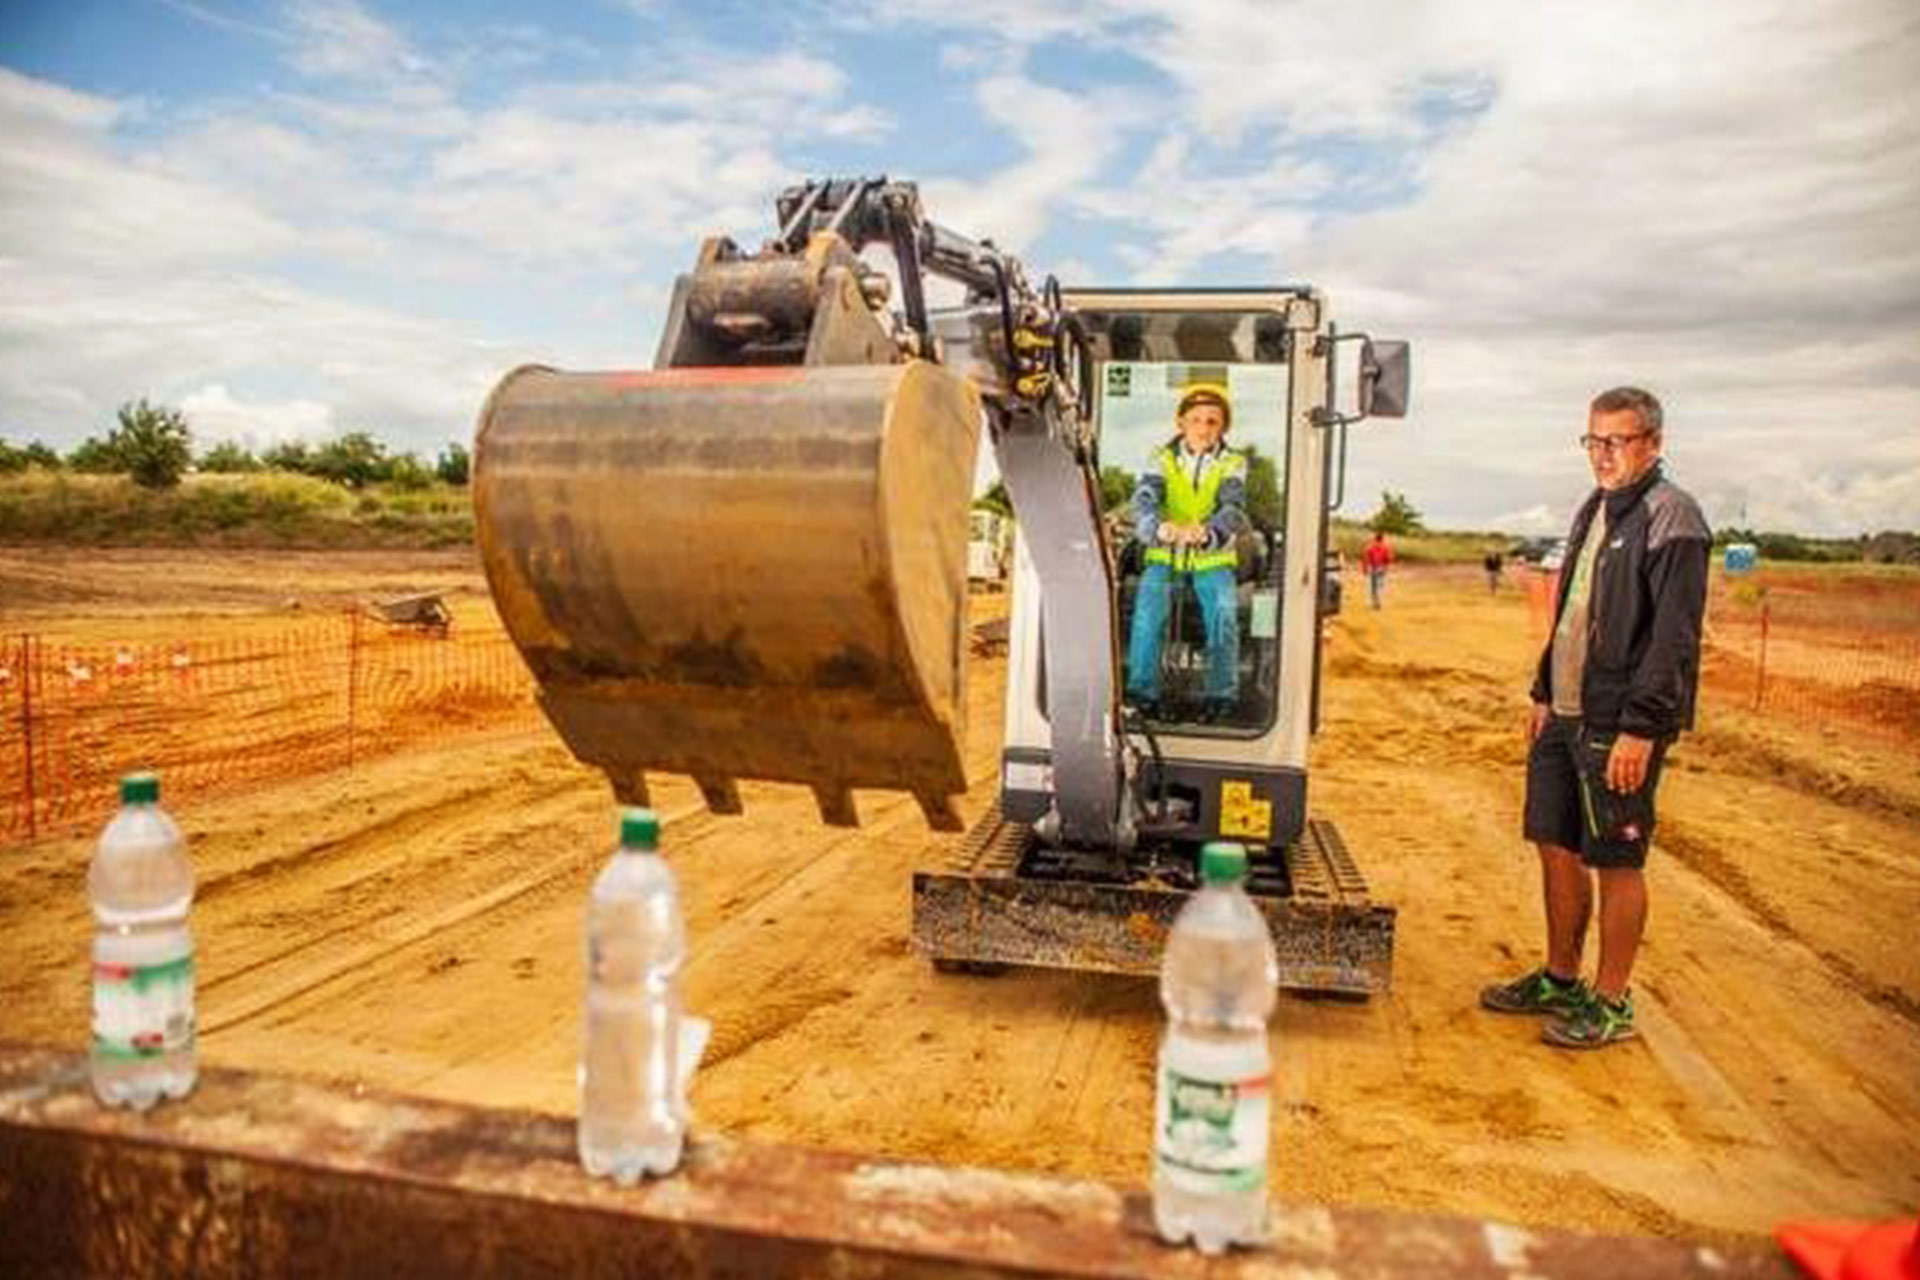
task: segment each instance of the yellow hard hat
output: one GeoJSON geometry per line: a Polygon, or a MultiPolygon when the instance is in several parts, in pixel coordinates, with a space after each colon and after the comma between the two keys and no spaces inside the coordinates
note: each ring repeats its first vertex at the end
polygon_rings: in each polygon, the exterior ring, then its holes
{"type": "Polygon", "coordinates": [[[1183,416],[1192,407],[1203,404],[1212,404],[1221,409],[1223,416],[1223,430],[1231,427],[1232,405],[1227,387],[1223,384],[1210,382],[1197,382],[1188,385],[1182,393],[1176,413],[1176,418],[1183,416]]]}

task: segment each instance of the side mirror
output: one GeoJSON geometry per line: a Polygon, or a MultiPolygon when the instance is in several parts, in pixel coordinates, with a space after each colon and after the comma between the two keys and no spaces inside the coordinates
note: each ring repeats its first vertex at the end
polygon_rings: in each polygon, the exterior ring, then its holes
{"type": "Polygon", "coordinates": [[[1407,342],[1368,339],[1362,345],[1358,391],[1358,409],[1363,417],[1402,418],[1408,411],[1410,383],[1410,348],[1407,342]]]}

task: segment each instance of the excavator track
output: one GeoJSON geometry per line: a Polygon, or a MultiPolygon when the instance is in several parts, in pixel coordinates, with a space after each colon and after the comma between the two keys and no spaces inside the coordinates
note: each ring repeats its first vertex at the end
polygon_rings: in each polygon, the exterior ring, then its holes
{"type": "MultiPolygon", "coordinates": [[[[914,874],[912,940],[943,970],[989,970],[1008,965],[1145,975],[1158,973],[1168,929],[1192,890],[1190,860],[1116,866],[1110,859],[1066,854],[1044,847],[1025,824],[1004,819],[997,806],[973,827],[948,858],[914,874]]],[[[1248,891],[1275,938],[1280,988],[1364,997],[1387,991],[1391,983],[1395,908],[1373,901],[1364,879],[1333,822],[1315,819],[1277,861],[1256,861],[1248,891]]]]}

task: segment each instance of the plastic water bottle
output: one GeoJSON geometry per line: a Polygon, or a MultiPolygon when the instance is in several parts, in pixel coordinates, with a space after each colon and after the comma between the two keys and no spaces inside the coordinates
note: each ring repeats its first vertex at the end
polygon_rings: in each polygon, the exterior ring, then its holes
{"type": "Polygon", "coordinates": [[[135,773],[121,780],[122,807],[101,834],[89,871],[89,894],[97,925],[92,951],[93,1025],[90,1071],[94,1093],[105,1104],[145,1110],[162,1097],[179,1098],[190,1092],[196,1080],[194,993],[194,948],[187,921],[195,883],[183,835],[171,817],[159,807],[159,780],[152,773],[135,773]]]}
{"type": "Polygon", "coordinates": [[[1191,1238],[1202,1253],[1217,1254],[1233,1244],[1259,1244],[1267,1235],[1267,1167],[1272,1069],[1266,1026],[1275,1003],[1278,966],[1268,926],[1243,889],[1248,857],[1238,844],[1210,843],[1201,850],[1202,887],[1182,908],[1169,935],[1162,968],[1161,997],[1169,1019],[1159,1057],[1155,1115],[1153,1207],[1156,1228],[1164,1241],[1177,1244],[1191,1238]]]}
{"type": "Polygon", "coordinates": [[[587,986],[580,1079],[579,1154],[586,1172],[630,1185],[643,1174],[664,1175],[679,1166],[689,1117],[687,1086],[711,1027],[702,1019],[683,1017],[680,976],[687,949],[674,874],[658,852],[659,822],[652,810],[627,808],[621,816],[620,844],[593,884],[587,920],[587,986]]]}

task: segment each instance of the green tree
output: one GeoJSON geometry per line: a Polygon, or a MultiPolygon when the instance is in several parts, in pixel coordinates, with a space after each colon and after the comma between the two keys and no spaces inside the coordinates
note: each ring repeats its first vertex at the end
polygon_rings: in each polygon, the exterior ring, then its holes
{"type": "Polygon", "coordinates": [[[200,471],[210,473],[225,474],[250,473],[260,471],[264,464],[244,447],[230,441],[220,443],[202,455],[197,464],[200,471]]]}
{"type": "Polygon", "coordinates": [[[76,472],[95,474],[124,473],[128,466],[111,434],[108,438],[89,437],[69,453],[66,460],[67,467],[76,472]]]}
{"type": "Polygon", "coordinates": [[[266,450],[261,456],[262,463],[270,469],[312,475],[314,462],[311,450],[303,442],[289,441],[266,450]]]}
{"type": "Polygon", "coordinates": [[[1380,507],[1367,523],[1372,530],[1393,535],[1402,535],[1423,532],[1425,528],[1422,516],[1404,495],[1388,491],[1382,491],[1380,507]]]}
{"type": "Polygon", "coordinates": [[[451,485],[464,486],[469,483],[471,462],[469,451],[460,443],[452,443],[441,452],[436,462],[435,471],[441,480],[451,485]]]}
{"type": "Polygon", "coordinates": [[[19,473],[33,467],[49,470],[59,470],[62,464],[59,455],[45,444],[37,440],[23,447],[17,447],[0,438],[0,474],[19,473]]]}
{"type": "Polygon", "coordinates": [[[134,481],[143,487],[157,489],[177,486],[191,461],[190,432],[186,418],[175,409],[151,405],[144,399],[122,405],[117,414],[118,425],[109,437],[108,444],[134,481]]]}
{"type": "Polygon", "coordinates": [[[344,434],[320,446],[312,457],[311,474],[352,489],[360,489],[386,475],[389,463],[384,446],[363,430],[344,434]]]}
{"type": "Polygon", "coordinates": [[[435,475],[413,453],[405,453],[388,458],[383,479],[401,491],[419,491],[431,487],[435,475]]]}
{"type": "Polygon", "coordinates": [[[1245,485],[1245,509],[1254,528],[1269,532],[1282,529],[1284,521],[1284,505],[1275,462],[1251,444],[1242,449],[1246,457],[1248,469],[1245,485]]]}

